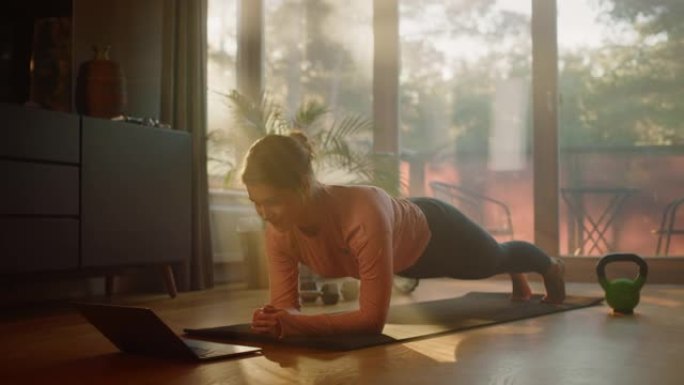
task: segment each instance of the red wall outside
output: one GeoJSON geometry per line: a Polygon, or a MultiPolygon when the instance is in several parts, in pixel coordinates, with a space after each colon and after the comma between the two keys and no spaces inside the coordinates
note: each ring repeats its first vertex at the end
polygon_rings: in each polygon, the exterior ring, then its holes
{"type": "MultiPolygon", "coordinates": [[[[621,150],[587,150],[564,152],[560,166],[561,187],[573,186],[630,187],[637,191],[628,197],[606,234],[613,251],[633,252],[645,256],[652,256],[655,252],[657,237],[652,231],[658,228],[665,205],[676,198],[684,198],[684,148],[671,148],[634,147],[621,150]]],[[[440,181],[461,184],[494,198],[506,202],[511,209],[516,239],[533,241],[533,175],[529,162],[522,171],[493,171],[488,169],[486,159],[473,157],[462,157],[438,163],[428,163],[425,168],[425,195],[431,195],[429,181],[440,181]]],[[[568,206],[560,197],[560,210],[561,255],[573,254],[568,248],[568,206]]],[[[608,202],[604,195],[584,199],[585,209],[596,216],[608,202]]],[[[670,255],[684,256],[684,235],[672,237],[670,255]]],[[[684,206],[677,219],[680,228],[684,228],[684,206]]],[[[589,253],[586,249],[584,254],[600,255],[604,252],[595,250],[589,253]]],[[[403,167],[402,171],[408,179],[408,167],[403,167]]]]}

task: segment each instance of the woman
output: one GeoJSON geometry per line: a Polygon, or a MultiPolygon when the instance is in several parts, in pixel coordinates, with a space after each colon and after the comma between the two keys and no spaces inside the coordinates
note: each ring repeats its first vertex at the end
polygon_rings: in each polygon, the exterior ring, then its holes
{"type": "Polygon", "coordinates": [[[453,207],[441,201],[429,198],[397,199],[377,187],[325,185],[315,180],[312,168],[313,151],[307,139],[301,132],[288,135],[268,135],[254,143],[247,154],[242,179],[259,215],[266,221],[266,248],[269,260],[270,304],[254,311],[252,325],[253,331],[281,337],[299,335],[318,335],[348,333],[381,333],[388,313],[394,274],[411,278],[450,277],[464,279],[481,279],[501,273],[509,273],[513,283],[512,300],[528,300],[532,294],[523,272],[536,272],[542,275],[547,293],[543,301],[555,304],[561,304],[565,297],[562,264],[531,244],[524,242],[509,242],[500,244],[484,230],[453,207]],[[321,277],[354,277],[360,279],[359,310],[334,314],[303,315],[299,313],[298,263],[306,264],[321,277]]]}

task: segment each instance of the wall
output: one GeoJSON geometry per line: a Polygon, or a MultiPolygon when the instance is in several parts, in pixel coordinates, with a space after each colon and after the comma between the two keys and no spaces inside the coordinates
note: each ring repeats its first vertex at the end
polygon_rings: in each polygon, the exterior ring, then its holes
{"type": "Polygon", "coordinates": [[[147,117],[158,118],[160,114],[161,86],[161,77],[163,0],[73,0],[73,82],[75,87],[79,66],[93,56],[92,46],[96,44],[101,45],[111,45],[110,58],[120,63],[123,69],[126,79],[128,101],[126,115],[138,117],[147,117]]]}
{"type": "MultiPolygon", "coordinates": [[[[564,153],[561,163],[561,187],[576,186],[617,186],[634,188],[636,192],[627,199],[606,233],[606,240],[614,246],[614,251],[629,251],[645,256],[654,256],[658,237],[652,231],[658,228],[665,205],[673,199],[684,197],[684,180],[681,176],[681,171],[684,167],[684,146],[660,147],[638,146],[626,149],[584,149],[564,153]]],[[[473,156],[431,163],[426,166],[426,195],[432,194],[428,184],[432,180],[464,184],[470,188],[507,203],[511,210],[516,239],[534,242],[533,221],[533,199],[532,183],[533,173],[530,163],[520,172],[498,172],[488,169],[486,157],[473,156]]],[[[560,200],[560,255],[571,255],[575,252],[570,248],[568,209],[566,201],[560,200]]],[[[605,197],[598,196],[587,200],[586,207],[597,219],[605,206],[609,203],[605,197]]],[[[684,235],[672,237],[670,255],[684,257],[684,235]]],[[[678,228],[684,223],[684,210],[680,210],[677,220],[678,228]]],[[[595,256],[601,253],[594,249],[591,254],[595,256]]]]}
{"type": "Polygon", "coordinates": [[[214,277],[216,283],[248,281],[258,275],[253,268],[263,265],[265,258],[262,248],[254,244],[249,234],[259,233],[263,225],[247,195],[245,190],[210,190],[210,220],[212,239],[212,246],[214,265],[214,277]]]}

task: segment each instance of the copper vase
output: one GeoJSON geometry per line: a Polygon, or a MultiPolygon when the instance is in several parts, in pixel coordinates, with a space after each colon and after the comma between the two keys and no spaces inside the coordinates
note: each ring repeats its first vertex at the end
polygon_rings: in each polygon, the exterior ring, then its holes
{"type": "Polygon", "coordinates": [[[94,58],[81,64],[77,81],[77,91],[76,102],[79,113],[90,116],[104,118],[111,118],[123,115],[126,105],[126,95],[125,78],[121,66],[116,61],[109,59],[109,46],[104,48],[94,47],[94,58]]]}

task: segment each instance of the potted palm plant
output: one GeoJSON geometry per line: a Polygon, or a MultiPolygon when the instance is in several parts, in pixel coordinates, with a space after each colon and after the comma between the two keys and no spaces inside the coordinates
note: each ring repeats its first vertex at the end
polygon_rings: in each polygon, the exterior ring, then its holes
{"type": "Polygon", "coordinates": [[[232,147],[235,160],[228,165],[225,181],[228,186],[239,185],[237,174],[241,168],[243,155],[252,143],[266,134],[286,134],[294,130],[303,131],[314,144],[316,151],[314,166],[317,176],[326,182],[333,183],[370,184],[379,186],[394,194],[398,193],[398,171],[378,167],[378,157],[372,153],[370,138],[373,128],[372,120],[358,114],[348,114],[337,116],[323,103],[315,99],[310,99],[303,102],[291,116],[286,116],[284,108],[265,92],[257,102],[236,91],[224,95],[233,110],[233,129],[220,140],[232,147]]]}

